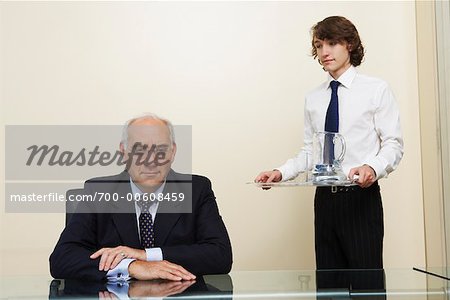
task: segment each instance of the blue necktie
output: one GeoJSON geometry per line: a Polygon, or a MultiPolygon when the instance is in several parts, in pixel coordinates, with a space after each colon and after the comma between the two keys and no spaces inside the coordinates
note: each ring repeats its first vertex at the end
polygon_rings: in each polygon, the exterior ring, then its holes
{"type": "Polygon", "coordinates": [[[147,248],[153,248],[155,244],[154,232],[153,225],[152,216],[149,211],[149,209],[153,202],[141,200],[137,202],[139,207],[140,207],[141,211],[139,218],[139,224],[141,243],[142,247],[147,248]]]}
{"type": "MultiPolygon", "coordinates": [[[[332,91],[331,94],[331,99],[327,110],[325,122],[325,132],[339,132],[339,115],[338,96],[337,92],[340,82],[336,81],[331,81],[330,86],[332,91]]],[[[334,150],[333,135],[326,134],[324,142],[324,164],[334,164],[334,150]]]]}

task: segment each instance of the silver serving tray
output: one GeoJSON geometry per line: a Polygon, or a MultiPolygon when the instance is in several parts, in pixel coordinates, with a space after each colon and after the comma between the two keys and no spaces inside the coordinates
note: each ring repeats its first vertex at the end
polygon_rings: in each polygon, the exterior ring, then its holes
{"type": "Polygon", "coordinates": [[[315,182],[310,181],[306,182],[296,181],[274,182],[269,183],[255,182],[247,182],[247,184],[251,184],[259,188],[280,187],[294,187],[317,186],[351,186],[356,185],[358,184],[354,181],[347,180],[343,181],[329,180],[323,180],[315,182]]]}

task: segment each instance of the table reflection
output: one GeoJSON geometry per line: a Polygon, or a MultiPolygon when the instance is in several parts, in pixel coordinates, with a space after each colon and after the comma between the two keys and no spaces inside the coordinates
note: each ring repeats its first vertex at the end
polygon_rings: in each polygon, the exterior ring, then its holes
{"type": "Polygon", "coordinates": [[[340,294],[349,296],[352,299],[360,299],[364,296],[364,299],[385,300],[386,298],[386,288],[385,273],[383,269],[373,269],[369,270],[316,270],[317,299],[331,299],[340,294]]]}
{"type": "Polygon", "coordinates": [[[66,298],[85,298],[108,299],[121,299],[134,298],[155,297],[162,298],[171,296],[176,297],[193,296],[206,297],[214,295],[214,299],[232,299],[232,295],[233,287],[230,275],[221,275],[220,280],[206,281],[203,277],[199,277],[195,280],[191,281],[182,281],[178,282],[163,280],[141,281],[115,282],[96,282],[77,280],[53,280],[50,284],[49,299],[66,298]]]}
{"type": "Polygon", "coordinates": [[[401,300],[408,299],[449,300],[448,286],[450,282],[441,276],[430,275],[429,269],[426,273],[411,269],[363,270],[305,270],[235,271],[228,275],[209,275],[198,277],[196,281],[177,283],[166,281],[134,281],[118,283],[112,283],[68,280],[53,280],[50,285],[50,294],[48,290],[50,282],[47,277],[26,277],[22,278],[6,277],[0,280],[0,298],[29,299],[45,298],[49,295],[49,299],[64,298],[120,299],[152,297],[162,298],[193,299],[292,299],[314,300],[335,299],[382,299],[401,300]]]}

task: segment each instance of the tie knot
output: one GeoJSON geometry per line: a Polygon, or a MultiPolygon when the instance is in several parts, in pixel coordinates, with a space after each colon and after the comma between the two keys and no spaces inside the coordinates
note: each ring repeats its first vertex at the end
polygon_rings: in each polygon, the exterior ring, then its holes
{"type": "Polygon", "coordinates": [[[337,91],[338,87],[340,84],[340,82],[335,80],[334,80],[330,82],[330,86],[332,90],[333,91],[337,91]]]}
{"type": "Polygon", "coordinates": [[[148,196],[147,199],[141,199],[144,197],[140,197],[142,198],[137,200],[137,204],[140,208],[141,209],[141,213],[144,212],[148,212],[150,206],[154,203],[148,199],[148,196]]]}

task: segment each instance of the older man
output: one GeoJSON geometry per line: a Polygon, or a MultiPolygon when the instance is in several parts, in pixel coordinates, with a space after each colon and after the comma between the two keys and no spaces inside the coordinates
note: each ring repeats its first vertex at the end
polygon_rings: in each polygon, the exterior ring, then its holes
{"type": "Polygon", "coordinates": [[[50,271],[54,278],[78,278],[100,280],[126,280],[131,278],[146,280],[159,278],[178,281],[195,279],[195,275],[226,273],[230,271],[232,263],[232,254],[230,241],[225,226],[219,213],[210,181],[202,176],[175,173],[171,168],[176,152],[176,146],[173,127],[170,122],[154,115],[149,114],[128,121],[124,129],[120,149],[126,162],[126,170],[117,175],[92,179],[85,182],[84,195],[108,195],[118,201],[85,203],[81,204],[80,213],[74,214],[62,234],[50,258],[50,271]]]}

